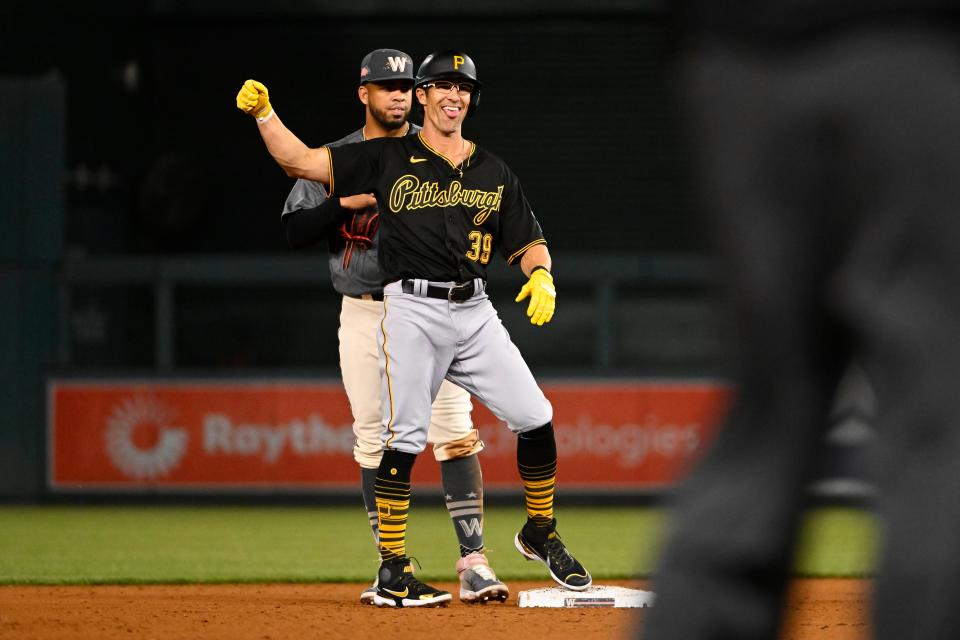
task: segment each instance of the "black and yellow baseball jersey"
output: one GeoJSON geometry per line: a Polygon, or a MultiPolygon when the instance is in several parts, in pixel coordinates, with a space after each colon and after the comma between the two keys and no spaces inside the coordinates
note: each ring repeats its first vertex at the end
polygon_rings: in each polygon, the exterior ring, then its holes
{"type": "Polygon", "coordinates": [[[433,148],[419,135],[400,138],[384,138],[327,149],[330,155],[330,194],[339,196],[373,192],[377,196],[380,212],[380,264],[386,282],[407,278],[462,282],[486,277],[487,267],[494,251],[498,251],[513,265],[533,245],[545,243],[540,225],[534,216],[517,177],[500,158],[474,145],[464,163],[456,165],[433,148]]]}

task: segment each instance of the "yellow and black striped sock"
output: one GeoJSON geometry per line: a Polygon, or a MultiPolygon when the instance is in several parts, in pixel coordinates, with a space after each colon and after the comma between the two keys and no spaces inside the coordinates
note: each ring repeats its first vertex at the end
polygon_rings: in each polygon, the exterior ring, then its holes
{"type": "Polygon", "coordinates": [[[548,423],[542,427],[518,435],[517,459],[519,472],[523,483],[525,501],[528,517],[537,527],[550,527],[554,521],[553,504],[557,464],[556,446],[552,424],[548,423]]]}
{"type": "Polygon", "coordinates": [[[405,535],[411,494],[410,475],[416,455],[388,449],[384,454],[378,469],[374,490],[379,522],[379,548],[382,561],[405,557],[405,535]]]}
{"type": "Polygon", "coordinates": [[[556,461],[551,464],[535,467],[527,467],[520,464],[520,473],[523,483],[525,500],[528,517],[539,527],[549,526],[553,520],[553,502],[556,472],[556,461]]]}

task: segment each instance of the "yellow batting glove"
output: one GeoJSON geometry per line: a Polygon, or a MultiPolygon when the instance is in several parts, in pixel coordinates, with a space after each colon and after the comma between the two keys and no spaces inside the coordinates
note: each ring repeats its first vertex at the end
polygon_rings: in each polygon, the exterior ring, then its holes
{"type": "Polygon", "coordinates": [[[556,292],[551,273],[545,268],[537,268],[531,274],[529,280],[521,289],[515,300],[518,303],[529,296],[530,300],[527,310],[527,315],[530,319],[531,323],[540,326],[550,321],[554,314],[556,303],[556,292]]]}
{"type": "Polygon", "coordinates": [[[267,119],[273,112],[272,106],[270,105],[267,88],[261,83],[254,80],[247,80],[243,85],[237,95],[236,100],[237,108],[244,112],[251,115],[261,121],[267,119]]]}

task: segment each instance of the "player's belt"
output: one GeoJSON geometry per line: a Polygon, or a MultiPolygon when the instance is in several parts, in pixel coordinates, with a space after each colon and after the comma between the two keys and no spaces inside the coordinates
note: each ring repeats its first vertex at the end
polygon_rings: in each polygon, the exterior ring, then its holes
{"type": "Polygon", "coordinates": [[[383,294],[382,290],[374,292],[357,295],[346,294],[348,295],[348,297],[370,301],[376,301],[383,302],[383,294]]]}
{"type": "Polygon", "coordinates": [[[437,285],[418,286],[418,282],[413,280],[403,280],[401,284],[404,293],[457,302],[463,302],[472,298],[475,294],[483,291],[485,287],[485,281],[477,279],[455,285],[450,287],[437,285]]]}

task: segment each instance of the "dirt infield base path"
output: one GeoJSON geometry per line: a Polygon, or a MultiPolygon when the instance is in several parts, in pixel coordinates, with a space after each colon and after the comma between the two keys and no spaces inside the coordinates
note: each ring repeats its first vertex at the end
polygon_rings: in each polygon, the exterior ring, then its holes
{"type": "MultiPolygon", "coordinates": [[[[613,609],[521,609],[516,606],[516,595],[520,590],[550,586],[545,582],[510,582],[511,598],[505,603],[471,607],[458,602],[454,583],[435,584],[454,593],[454,603],[445,609],[395,610],[358,605],[357,599],[362,585],[328,584],[293,585],[283,584],[256,585],[0,587],[0,639],[34,640],[79,639],[87,640],[144,639],[280,640],[306,638],[337,638],[376,639],[455,638],[459,640],[503,640],[543,638],[554,640],[595,640],[626,637],[637,620],[637,610],[613,609]]],[[[869,636],[866,621],[870,582],[859,580],[798,580],[792,588],[783,640],[866,640],[869,636]]],[[[644,588],[643,584],[604,580],[604,584],[644,588]]]]}

